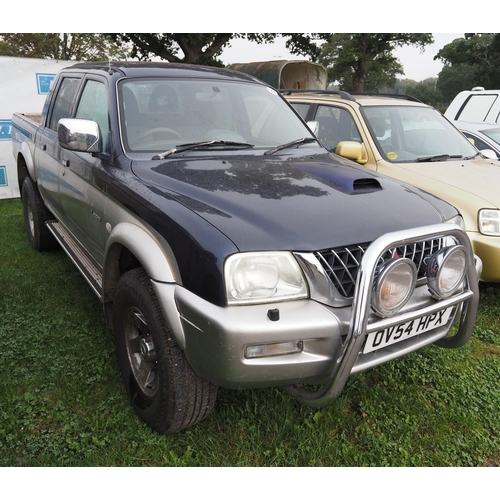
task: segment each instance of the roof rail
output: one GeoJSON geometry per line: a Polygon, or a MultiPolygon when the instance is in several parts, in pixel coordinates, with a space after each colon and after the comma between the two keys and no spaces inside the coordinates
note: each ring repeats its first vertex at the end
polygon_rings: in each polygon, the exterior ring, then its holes
{"type": "Polygon", "coordinates": [[[294,93],[314,93],[332,95],[339,95],[343,99],[353,101],[356,99],[349,93],[345,91],[331,90],[304,89],[280,89],[281,94],[290,95],[294,93]]]}
{"type": "Polygon", "coordinates": [[[401,94],[383,93],[371,93],[355,92],[351,92],[351,95],[356,96],[354,95],[367,96],[382,97],[393,98],[397,98],[416,102],[420,103],[424,103],[422,101],[415,97],[408,95],[401,94]]]}
{"type": "Polygon", "coordinates": [[[370,96],[377,97],[398,98],[420,103],[424,103],[422,101],[412,96],[400,94],[380,93],[346,92],[348,91],[334,90],[303,89],[280,89],[281,94],[290,95],[294,93],[314,93],[328,95],[337,95],[346,100],[352,101],[356,101],[355,96],[370,96]]]}

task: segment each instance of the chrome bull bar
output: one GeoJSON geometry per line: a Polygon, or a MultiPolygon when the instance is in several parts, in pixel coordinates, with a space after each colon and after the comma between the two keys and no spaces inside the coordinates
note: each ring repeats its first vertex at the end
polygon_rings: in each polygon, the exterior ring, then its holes
{"type": "Polygon", "coordinates": [[[340,356],[335,362],[329,380],[319,389],[315,391],[298,384],[281,387],[284,391],[304,404],[316,408],[326,406],[340,393],[352,372],[367,335],[371,332],[437,312],[454,305],[462,304],[459,327],[456,334],[450,337],[445,336],[434,343],[440,347],[453,348],[463,346],[471,338],[479,301],[478,272],[481,268],[477,269],[470,241],[466,233],[457,224],[443,223],[435,225],[389,233],[378,238],[367,248],[360,265],[357,277],[348,332],[340,356]],[[402,314],[392,318],[385,318],[368,325],[375,270],[381,255],[390,248],[413,243],[418,241],[437,237],[454,237],[467,251],[465,289],[446,299],[440,300],[422,309],[402,314]]]}

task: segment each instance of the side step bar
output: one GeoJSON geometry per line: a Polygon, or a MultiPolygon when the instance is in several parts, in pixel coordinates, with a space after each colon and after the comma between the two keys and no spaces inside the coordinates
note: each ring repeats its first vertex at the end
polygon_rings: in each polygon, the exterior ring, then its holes
{"type": "Polygon", "coordinates": [[[46,225],[72,261],[74,263],[100,299],[102,298],[102,272],[99,268],[82,249],[78,243],[60,222],[52,220],[46,222],[46,225]]]}

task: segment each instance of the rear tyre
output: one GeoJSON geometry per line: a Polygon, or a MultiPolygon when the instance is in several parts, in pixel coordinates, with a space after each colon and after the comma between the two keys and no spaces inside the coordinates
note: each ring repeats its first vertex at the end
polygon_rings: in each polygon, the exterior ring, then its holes
{"type": "Polygon", "coordinates": [[[45,206],[39,192],[37,185],[27,176],[23,182],[21,195],[22,199],[25,229],[30,243],[33,248],[39,252],[43,252],[54,248],[56,244],[56,240],[46,225],[46,221],[53,218],[48,210],[45,206]]]}
{"type": "Polygon", "coordinates": [[[217,386],[199,377],[190,366],[183,351],[177,344],[166,323],[149,278],[142,268],[138,268],[124,274],[119,281],[115,295],[113,309],[113,327],[116,351],[122,375],[128,395],[137,414],[151,427],[161,433],[172,433],[194,425],[210,414],[215,404],[217,392],[217,386]]]}

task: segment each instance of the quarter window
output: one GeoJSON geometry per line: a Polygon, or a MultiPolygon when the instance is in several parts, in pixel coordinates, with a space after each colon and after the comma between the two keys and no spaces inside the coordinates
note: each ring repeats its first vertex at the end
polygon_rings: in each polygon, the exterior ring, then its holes
{"type": "Polygon", "coordinates": [[[309,104],[297,103],[291,102],[293,103],[290,103],[293,107],[304,120],[305,120],[309,109],[309,104]]]}

